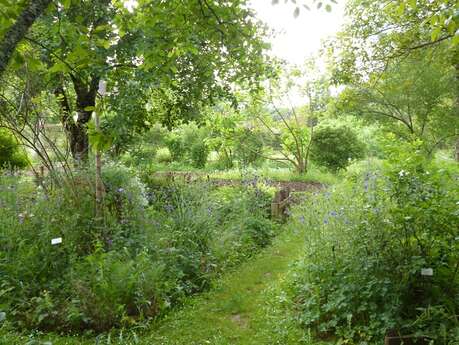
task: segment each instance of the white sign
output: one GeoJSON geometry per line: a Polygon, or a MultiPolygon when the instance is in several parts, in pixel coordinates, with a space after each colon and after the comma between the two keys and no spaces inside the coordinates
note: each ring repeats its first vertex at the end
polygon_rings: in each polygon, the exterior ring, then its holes
{"type": "Polygon", "coordinates": [[[62,238],[60,237],[52,239],[51,238],[51,243],[52,245],[56,245],[62,243],[62,238]]]}
{"type": "Polygon", "coordinates": [[[421,271],[421,275],[424,276],[433,276],[433,269],[431,268],[422,268],[421,271]]]}
{"type": "Polygon", "coordinates": [[[104,80],[100,80],[99,83],[99,89],[98,91],[101,96],[105,96],[106,94],[106,82],[104,80]]]}

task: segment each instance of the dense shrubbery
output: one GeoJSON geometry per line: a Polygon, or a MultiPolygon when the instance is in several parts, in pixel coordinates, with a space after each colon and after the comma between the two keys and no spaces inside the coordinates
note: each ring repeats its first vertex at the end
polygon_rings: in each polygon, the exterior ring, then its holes
{"type": "Polygon", "coordinates": [[[264,149],[263,139],[261,134],[255,131],[248,129],[244,129],[239,136],[238,140],[236,141],[234,149],[235,153],[235,157],[240,163],[242,167],[252,166],[256,166],[260,164],[264,160],[263,155],[263,147],[264,149]]]}
{"type": "Polygon", "coordinates": [[[182,139],[180,136],[174,134],[170,134],[166,141],[166,144],[171,156],[171,159],[175,161],[179,161],[183,160],[186,152],[186,148],[182,139]]]}
{"type": "Polygon", "coordinates": [[[364,155],[364,147],[354,132],[349,128],[344,126],[336,127],[324,126],[326,127],[319,128],[314,135],[311,150],[311,157],[313,161],[319,165],[324,166],[333,171],[337,171],[346,168],[352,159],[361,159],[364,155]]]}
{"type": "Polygon", "coordinates": [[[157,150],[155,157],[157,162],[160,163],[170,163],[172,160],[172,156],[170,150],[167,148],[161,148],[157,150]]]}
{"type": "Polygon", "coordinates": [[[239,189],[216,189],[208,184],[170,185],[150,179],[147,188],[126,169],[109,167],[103,170],[106,190],[104,216],[103,221],[96,221],[94,211],[94,188],[86,173],[79,173],[74,180],[74,188],[55,189],[47,194],[24,182],[17,184],[10,178],[2,177],[0,200],[0,311],[6,313],[6,318],[20,328],[37,328],[47,330],[81,330],[90,328],[99,331],[118,326],[128,325],[142,319],[160,315],[162,311],[179,302],[187,295],[205,289],[214,274],[253,254],[255,250],[269,243],[276,227],[268,220],[269,194],[257,188],[239,189]],[[51,245],[51,238],[62,237],[62,244],[51,245]]]}
{"type": "Polygon", "coordinates": [[[19,145],[13,136],[6,131],[7,130],[0,129],[0,169],[5,168],[23,168],[28,165],[28,161],[27,157],[24,152],[20,149],[19,145]]]}
{"type": "Polygon", "coordinates": [[[390,164],[382,171],[369,173],[310,200],[296,210],[294,226],[308,229],[308,240],[304,260],[297,263],[293,271],[291,293],[301,311],[300,319],[305,326],[313,329],[318,336],[336,338],[349,342],[381,343],[386,332],[392,329],[403,334],[427,335],[433,339],[435,344],[450,344],[459,342],[459,324],[456,317],[459,311],[458,241],[459,231],[459,205],[458,173],[440,169],[408,146],[391,147],[390,164]],[[433,277],[420,275],[424,268],[433,268],[433,277]]]}
{"type": "Polygon", "coordinates": [[[196,168],[204,168],[207,162],[207,160],[209,153],[208,147],[204,141],[200,141],[195,143],[191,146],[189,154],[192,166],[196,168]]]}
{"type": "Polygon", "coordinates": [[[201,168],[205,167],[209,153],[209,149],[205,141],[206,133],[202,128],[199,128],[195,125],[188,125],[168,134],[166,140],[166,145],[169,150],[172,161],[179,162],[186,162],[197,168],[201,168]]]}

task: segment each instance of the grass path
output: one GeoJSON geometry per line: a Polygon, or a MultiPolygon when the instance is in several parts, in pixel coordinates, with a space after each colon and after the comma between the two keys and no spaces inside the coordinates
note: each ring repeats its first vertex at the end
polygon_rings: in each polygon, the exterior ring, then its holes
{"type": "Polygon", "coordinates": [[[167,345],[178,344],[213,344],[217,345],[230,344],[298,344],[302,335],[300,330],[291,325],[283,325],[284,332],[279,332],[279,325],[287,319],[284,312],[270,308],[267,297],[267,292],[271,289],[275,290],[287,272],[289,264],[299,256],[304,244],[304,233],[294,233],[287,228],[277,238],[271,246],[244,264],[235,271],[224,276],[211,291],[194,298],[183,309],[171,314],[164,320],[149,334],[142,336],[142,343],[167,345]]]}
{"type": "Polygon", "coordinates": [[[273,298],[267,298],[271,295],[276,296],[281,282],[288,270],[289,266],[301,253],[304,243],[304,233],[295,232],[285,225],[283,232],[276,238],[271,246],[266,248],[253,258],[240,266],[233,272],[229,272],[218,280],[210,291],[191,298],[185,306],[172,312],[163,320],[144,329],[115,335],[105,335],[97,339],[53,336],[49,335],[37,340],[28,341],[23,337],[7,336],[0,334],[0,344],[66,345],[81,344],[118,344],[128,345],[132,344],[155,345],[202,345],[206,344],[219,345],[233,344],[238,345],[253,345],[264,344],[269,345],[308,344],[308,341],[304,341],[302,331],[289,321],[288,309],[272,303],[273,298]]]}

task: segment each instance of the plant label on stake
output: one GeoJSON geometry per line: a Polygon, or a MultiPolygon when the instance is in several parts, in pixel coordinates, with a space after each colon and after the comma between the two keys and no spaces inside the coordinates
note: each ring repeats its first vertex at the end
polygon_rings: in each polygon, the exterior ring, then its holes
{"type": "Polygon", "coordinates": [[[61,244],[62,242],[62,237],[57,237],[59,238],[55,238],[51,239],[51,244],[54,245],[61,244]]]}
{"type": "Polygon", "coordinates": [[[422,268],[421,271],[421,275],[424,276],[433,276],[433,269],[431,268],[422,268]]]}
{"type": "Polygon", "coordinates": [[[100,96],[105,96],[106,94],[106,84],[105,80],[100,80],[99,83],[99,88],[98,93],[99,91],[100,96]]]}

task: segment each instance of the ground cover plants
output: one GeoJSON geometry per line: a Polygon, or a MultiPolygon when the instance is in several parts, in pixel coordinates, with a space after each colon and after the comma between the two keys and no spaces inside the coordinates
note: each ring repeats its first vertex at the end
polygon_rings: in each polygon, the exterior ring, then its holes
{"type": "Polygon", "coordinates": [[[396,334],[426,336],[436,344],[452,344],[458,341],[459,327],[456,316],[458,308],[457,297],[459,282],[457,275],[457,245],[459,222],[458,197],[458,168],[453,164],[446,169],[425,158],[419,144],[405,145],[402,149],[391,146],[389,159],[384,168],[377,170],[362,170],[351,178],[322,194],[308,200],[294,212],[293,226],[307,229],[304,258],[296,263],[292,271],[292,283],[287,289],[299,310],[298,321],[306,327],[312,329],[316,337],[335,341],[378,344],[391,329],[396,334]]]}
{"type": "Polygon", "coordinates": [[[80,188],[60,187],[47,191],[12,177],[2,180],[1,207],[1,309],[5,319],[20,328],[75,332],[90,329],[98,331],[132,324],[151,317],[157,317],[189,295],[207,289],[212,277],[246,259],[268,244],[276,233],[277,226],[268,219],[270,192],[257,187],[216,189],[204,183],[189,186],[182,184],[167,185],[159,181],[145,185],[127,169],[107,168],[103,174],[107,192],[104,204],[105,210],[103,220],[97,220],[94,215],[93,186],[84,171],[75,179],[80,188]],[[52,238],[62,238],[62,244],[51,245],[52,238]]]}

